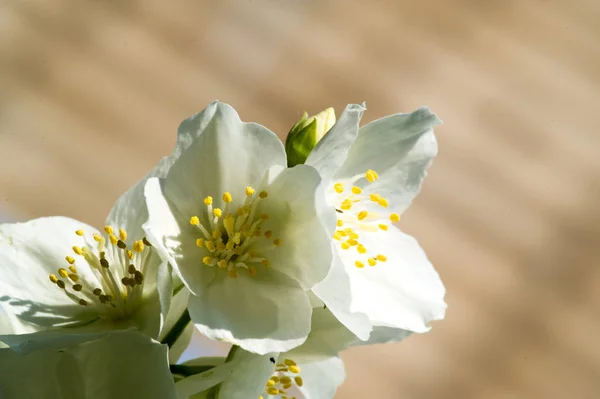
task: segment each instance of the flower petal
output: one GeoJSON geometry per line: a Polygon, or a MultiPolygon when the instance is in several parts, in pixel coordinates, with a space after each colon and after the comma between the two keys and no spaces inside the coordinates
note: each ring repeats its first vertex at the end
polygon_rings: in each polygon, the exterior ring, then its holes
{"type": "Polygon", "coordinates": [[[189,229],[189,217],[185,220],[185,216],[179,212],[178,208],[164,194],[165,179],[151,178],[146,182],[145,196],[149,212],[149,219],[143,226],[149,240],[162,259],[168,262],[189,290],[194,294],[199,294],[212,280],[214,276],[214,269],[203,267],[202,260],[203,252],[195,251],[197,238],[189,229]],[[183,250],[188,248],[192,250],[183,250]]]}
{"type": "Polygon", "coordinates": [[[188,222],[190,217],[206,210],[202,202],[207,195],[218,198],[226,191],[231,193],[234,197],[243,195],[246,187],[261,178],[272,165],[286,166],[286,157],[283,144],[274,133],[259,124],[242,122],[237,113],[231,106],[215,101],[203,111],[183,121],[178,130],[178,140],[174,154],[180,154],[168,172],[165,187],[165,194],[175,205],[188,222]],[[174,191],[185,195],[170,195],[174,191]]]}
{"type": "Polygon", "coordinates": [[[268,188],[269,195],[261,209],[267,209],[270,219],[263,223],[265,230],[271,229],[277,233],[283,244],[267,254],[273,268],[278,271],[284,273],[298,281],[304,289],[309,289],[325,278],[329,270],[331,261],[330,231],[335,230],[335,209],[326,204],[318,172],[314,168],[304,165],[298,165],[293,168],[286,169],[278,175],[270,184],[268,188]],[[324,222],[328,224],[324,230],[323,226],[324,222]]]}
{"type": "MultiPolygon", "coordinates": [[[[267,380],[272,376],[275,366],[270,359],[276,359],[279,353],[268,353],[264,355],[259,355],[245,351],[240,348],[235,348],[233,356],[228,355],[228,361],[236,364],[235,368],[230,375],[218,388],[218,393],[217,397],[223,399],[235,399],[258,398],[263,391],[267,380]]],[[[226,367],[228,363],[224,365],[216,367],[226,367]]]]}
{"type": "Polygon", "coordinates": [[[147,175],[136,183],[127,191],[118,198],[106,220],[106,225],[111,225],[116,231],[120,228],[125,229],[129,236],[124,241],[130,248],[134,241],[142,239],[145,235],[142,226],[148,219],[148,213],[144,196],[144,187],[148,179],[152,177],[164,177],[168,171],[173,161],[170,157],[164,157],[147,175]]]}
{"type": "MultiPolygon", "coordinates": [[[[372,327],[367,316],[363,313],[351,311],[352,303],[352,289],[349,275],[340,257],[338,256],[336,251],[333,257],[331,268],[327,277],[313,288],[313,292],[325,303],[328,309],[344,326],[355,334],[359,338],[363,340],[367,340],[372,327]]],[[[335,243],[331,244],[335,247],[335,243]]]]}
{"type": "Polygon", "coordinates": [[[336,123],[317,144],[308,157],[305,164],[315,167],[319,172],[324,182],[327,183],[332,179],[336,172],[345,161],[349,150],[357,136],[359,129],[359,123],[363,113],[366,110],[364,102],[362,105],[356,104],[352,104],[348,105],[336,123]]]}
{"type": "Polygon", "coordinates": [[[261,269],[253,277],[240,272],[238,278],[230,278],[225,271],[219,271],[209,287],[198,296],[191,296],[188,305],[191,318],[198,330],[210,339],[223,340],[239,346],[248,351],[260,354],[287,351],[303,343],[306,339],[310,330],[310,321],[312,309],[308,297],[296,281],[272,269],[261,269]]]}
{"type": "Polygon", "coordinates": [[[338,388],[343,382],[346,376],[343,361],[337,357],[333,357],[326,360],[315,362],[301,364],[301,374],[303,381],[303,385],[299,389],[306,399],[333,399],[338,388]]]}
{"type": "Polygon", "coordinates": [[[437,152],[437,144],[433,131],[433,127],[440,124],[441,120],[427,108],[421,108],[411,113],[388,116],[370,123],[361,128],[355,141],[348,153],[348,157],[336,174],[336,178],[347,178],[364,173],[370,169],[374,170],[378,173],[380,178],[367,186],[370,193],[378,193],[389,201],[389,211],[403,212],[410,204],[419,191],[427,169],[437,152]]]}
{"type": "MultiPolygon", "coordinates": [[[[320,308],[313,308],[311,331],[305,343],[287,352],[286,357],[293,359],[297,362],[302,363],[318,361],[324,360],[337,355],[343,350],[360,341],[351,331],[344,327],[332,313],[328,309],[320,308]]],[[[369,325],[368,319],[364,322],[369,325]]]]}
{"type": "Polygon", "coordinates": [[[339,251],[349,274],[352,288],[352,310],[367,314],[374,325],[404,329],[416,332],[427,332],[430,328],[427,324],[433,320],[438,320],[444,317],[446,306],[444,299],[445,289],[438,275],[422,249],[414,238],[401,232],[398,228],[392,227],[386,232],[378,232],[364,235],[364,245],[370,250],[387,256],[387,261],[377,263],[374,267],[355,268],[353,256],[347,251],[339,251]]]}
{"type": "Polygon", "coordinates": [[[398,342],[403,340],[407,338],[412,335],[412,331],[407,330],[388,327],[381,327],[378,326],[374,327],[368,340],[364,341],[355,340],[352,344],[352,346],[358,346],[389,343],[398,342]]]}
{"type": "MultiPolygon", "coordinates": [[[[84,246],[84,239],[74,233],[81,228],[88,233],[97,232],[94,228],[73,219],[62,217],[48,217],[32,220],[25,223],[6,224],[0,225],[0,268],[2,275],[0,282],[0,302],[5,311],[16,315],[27,322],[46,327],[90,320],[97,316],[93,312],[69,299],[63,291],[49,280],[49,274],[58,274],[58,269],[69,267],[64,257],[73,253],[73,246],[84,246]]],[[[79,268],[79,273],[86,274],[86,266],[79,268]]]]}
{"type": "Polygon", "coordinates": [[[64,335],[47,339],[46,347],[25,355],[20,354],[9,349],[0,349],[0,397],[14,398],[86,397],[98,399],[129,398],[138,397],[142,398],[158,397],[167,399],[176,397],[174,385],[167,361],[167,347],[138,332],[128,331],[88,336],[89,341],[82,344],[80,339],[70,342],[64,339],[64,335]]]}

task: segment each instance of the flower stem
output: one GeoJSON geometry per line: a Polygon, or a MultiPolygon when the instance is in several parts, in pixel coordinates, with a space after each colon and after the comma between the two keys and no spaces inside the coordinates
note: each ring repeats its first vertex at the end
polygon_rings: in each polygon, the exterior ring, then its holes
{"type": "Polygon", "coordinates": [[[184,331],[188,324],[191,320],[188,310],[186,309],[181,315],[166,336],[162,339],[161,343],[168,345],[169,348],[171,348],[184,331]]]}
{"type": "Polygon", "coordinates": [[[170,370],[172,374],[180,376],[186,377],[204,372],[210,370],[216,366],[210,365],[199,365],[195,366],[185,365],[170,365],[170,370]]]}

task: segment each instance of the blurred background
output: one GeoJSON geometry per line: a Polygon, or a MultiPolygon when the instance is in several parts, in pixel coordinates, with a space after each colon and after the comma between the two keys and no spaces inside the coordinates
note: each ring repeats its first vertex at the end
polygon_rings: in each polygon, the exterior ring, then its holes
{"type": "Polygon", "coordinates": [[[446,123],[437,130],[441,150],[418,198],[404,216],[400,226],[420,240],[447,285],[448,319],[435,323],[432,331],[396,345],[353,349],[344,353],[348,377],[337,398],[468,398],[600,398],[600,200],[600,2],[589,0],[447,0],[443,1],[267,0],[174,1],[152,0],[3,0],[0,5],[0,218],[4,221],[19,221],[46,215],[66,215],[100,226],[116,198],[173,148],[178,123],[216,98],[231,103],[245,120],[262,123],[283,137],[305,110],[311,114],[333,105],[339,114],[347,103],[367,101],[364,122],[428,104],[446,123]]]}

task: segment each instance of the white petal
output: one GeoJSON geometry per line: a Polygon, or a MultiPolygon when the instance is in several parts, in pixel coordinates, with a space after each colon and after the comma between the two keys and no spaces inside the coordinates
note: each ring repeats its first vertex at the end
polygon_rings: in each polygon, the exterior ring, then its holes
{"type": "Polygon", "coordinates": [[[355,268],[353,254],[348,251],[340,251],[350,277],[353,292],[352,307],[353,311],[365,313],[375,326],[384,326],[409,330],[415,332],[427,332],[430,328],[428,323],[433,320],[438,320],[444,317],[446,306],[444,299],[445,289],[436,271],[415,239],[392,226],[389,231],[364,234],[361,238],[366,248],[374,254],[382,254],[388,257],[386,262],[378,262],[374,267],[355,268]]]}
{"type": "Polygon", "coordinates": [[[299,389],[304,395],[305,399],[333,399],[337,388],[342,384],[345,379],[345,374],[343,361],[337,357],[333,357],[323,361],[301,364],[301,376],[303,380],[303,386],[299,389]]]}
{"type": "Polygon", "coordinates": [[[191,296],[188,307],[192,321],[200,332],[211,339],[223,340],[239,346],[248,351],[260,354],[287,351],[303,343],[306,339],[310,330],[311,307],[307,295],[294,280],[272,269],[261,269],[252,277],[240,271],[238,278],[232,279],[221,269],[210,286],[199,296],[191,296]]]}
{"type": "Polygon", "coordinates": [[[167,362],[167,348],[146,336],[133,331],[87,336],[90,341],[82,344],[80,339],[68,342],[62,334],[57,338],[48,338],[45,345],[40,345],[40,349],[26,355],[22,355],[9,349],[0,349],[0,397],[13,398],[80,398],[108,399],[143,398],[158,397],[167,399],[176,397],[174,384],[167,362]]]}
{"type": "Polygon", "coordinates": [[[231,377],[238,367],[238,361],[232,361],[227,363],[221,364],[207,371],[187,377],[179,381],[175,385],[178,399],[199,398],[207,398],[206,394],[216,388],[216,385],[231,377]]]}
{"type": "MultiPolygon", "coordinates": [[[[0,305],[0,335],[24,334],[36,332],[44,328],[38,326],[24,321],[24,320],[9,312],[6,312],[0,305]]],[[[0,348],[7,346],[0,342],[0,343],[0,348]]]]}
{"type": "Polygon", "coordinates": [[[190,291],[194,294],[199,294],[213,280],[215,270],[204,266],[202,262],[203,252],[198,250],[195,242],[198,237],[190,232],[189,218],[180,213],[177,208],[169,198],[163,195],[164,185],[167,183],[165,179],[151,178],[146,182],[145,195],[149,213],[149,220],[143,227],[151,243],[162,259],[168,262],[190,291]]]}
{"type": "Polygon", "coordinates": [[[110,225],[116,230],[123,227],[129,235],[125,241],[129,248],[134,241],[142,239],[145,235],[142,226],[148,219],[148,213],[144,196],[144,187],[148,179],[152,177],[164,177],[168,171],[173,161],[170,157],[165,157],[143,178],[136,183],[127,191],[118,198],[106,220],[106,225],[110,225]]]}
{"type": "Polygon", "coordinates": [[[245,188],[262,177],[267,170],[274,165],[286,166],[286,157],[283,144],[274,133],[259,124],[242,122],[234,109],[227,104],[214,102],[203,111],[183,121],[178,130],[178,141],[175,153],[181,153],[168,172],[165,187],[165,194],[174,204],[187,222],[191,216],[206,212],[202,201],[207,195],[219,199],[224,192],[230,192],[234,199],[244,197],[245,188]]]}
{"type": "Polygon", "coordinates": [[[261,209],[266,211],[271,218],[263,224],[265,230],[272,229],[282,241],[282,245],[264,255],[269,259],[274,270],[284,273],[298,281],[304,289],[309,289],[325,278],[329,270],[331,261],[330,232],[335,228],[335,209],[326,205],[319,175],[314,168],[303,165],[299,165],[293,168],[286,169],[271,182],[268,188],[269,195],[261,209]],[[324,222],[330,225],[323,228],[324,222]]]}
{"type": "MultiPolygon", "coordinates": [[[[82,229],[87,233],[95,233],[95,229],[83,223],[64,217],[48,217],[32,220],[26,223],[6,224],[0,225],[0,268],[2,275],[0,282],[0,302],[5,310],[18,316],[27,322],[43,326],[50,326],[90,320],[96,317],[95,313],[69,299],[62,290],[49,280],[49,275],[69,266],[65,259],[67,255],[73,255],[73,246],[84,246],[83,238],[75,234],[75,230],[82,229]]],[[[82,267],[78,267],[79,273],[86,273],[87,265],[84,261],[82,267]]]]}
{"type": "Polygon", "coordinates": [[[379,174],[380,179],[366,186],[369,193],[378,193],[388,200],[390,205],[389,211],[401,212],[405,210],[419,191],[427,169],[437,152],[437,144],[432,128],[442,122],[427,108],[422,108],[410,114],[399,114],[386,117],[372,122],[362,127],[353,146],[351,147],[345,162],[336,174],[336,178],[348,178],[365,172],[369,169],[375,170],[379,174]]]}
{"type": "Polygon", "coordinates": [[[259,355],[236,348],[233,356],[228,356],[228,361],[236,363],[236,367],[231,374],[221,385],[218,389],[218,397],[222,399],[237,399],[258,398],[263,391],[267,380],[272,376],[275,366],[270,359],[277,359],[278,353],[270,353],[263,355],[259,355]]]}
{"type": "MultiPolygon", "coordinates": [[[[329,311],[334,314],[341,323],[358,337],[363,340],[367,340],[372,327],[368,318],[365,314],[352,311],[352,289],[349,275],[340,257],[338,256],[336,251],[333,257],[331,268],[327,277],[313,288],[313,292],[326,304],[329,311]]],[[[335,248],[337,241],[331,244],[335,248]]]]}
{"type": "Polygon", "coordinates": [[[328,309],[320,308],[313,308],[311,331],[305,343],[298,347],[287,352],[286,356],[300,363],[319,361],[338,355],[338,353],[357,342],[362,342],[353,333],[343,326],[333,314],[328,309]]]}
{"type": "Polygon", "coordinates": [[[380,327],[376,326],[378,327],[374,327],[368,340],[364,341],[355,340],[351,346],[358,346],[376,344],[380,344],[398,342],[403,340],[410,336],[413,333],[411,331],[400,329],[388,327],[380,327]]]}
{"type": "Polygon", "coordinates": [[[366,110],[365,105],[349,104],[346,108],[336,123],[326,135],[319,141],[306,160],[305,164],[315,167],[319,172],[325,183],[329,182],[346,159],[348,151],[356,138],[359,130],[359,123],[363,113],[366,110]]]}

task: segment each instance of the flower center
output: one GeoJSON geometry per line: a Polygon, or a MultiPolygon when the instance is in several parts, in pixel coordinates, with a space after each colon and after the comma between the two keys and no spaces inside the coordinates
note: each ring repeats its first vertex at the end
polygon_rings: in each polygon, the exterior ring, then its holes
{"type": "Polygon", "coordinates": [[[354,264],[358,268],[362,268],[367,264],[374,267],[379,262],[385,262],[388,258],[382,254],[373,254],[361,243],[359,232],[371,233],[379,230],[387,231],[391,223],[400,221],[400,216],[396,213],[386,213],[385,209],[389,206],[388,200],[379,194],[373,193],[368,194],[368,184],[376,181],[380,176],[373,170],[369,170],[363,174],[357,175],[345,181],[334,183],[332,190],[333,202],[336,206],[337,218],[337,228],[332,237],[338,241],[342,250],[349,250],[354,247],[358,253],[358,257],[354,264]],[[360,180],[364,188],[354,185],[360,180]]]}
{"type": "Polygon", "coordinates": [[[258,207],[268,196],[267,191],[256,192],[252,187],[247,186],[245,192],[246,197],[243,204],[234,211],[232,194],[225,192],[222,196],[223,208],[213,207],[213,198],[209,196],[204,199],[206,210],[204,222],[197,216],[192,216],[189,223],[198,229],[201,235],[196,241],[196,245],[209,253],[202,258],[204,265],[226,270],[230,278],[238,278],[238,270],[246,270],[250,276],[254,276],[259,266],[268,267],[270,264],[268,259],[262,255],[274,249],[282,244],[281,238],[275,238],[272,230],[263,231],[260,225],[269,219],[269,215],[263,212],[259,216],[258,207]]]}
{"type": "MultiPolygon", "coordinates": [[[[292,359],[285,359],[284,362],[276,365],[275,373],[273,375],[265,384],[264,394],[272,396],[280,396],[284,399],[295,399],[295,397],[290,397],[287,390],[294,386],[301,387],[303,384],[303,379],[299,374],[301,371],[300,367],[292,359]]],[[[263,399],[262,394],[258,399],[263,399]]]]}
{"type": "Polygon", "coordinates": [[[78,271],[76,258],[69,255],[64,258],[69,265],[59,269],[56,274],[50,274],[49,278],[52,283],[57,285],[71,300],[84,307],[93,306],[100,317],[105,317],[116,320],[126,318],[131,315],[141,300],[143,291],[146,260],[150,252],[146,247],[152,247],[146,238],[134,242],[130,250],[126,245],[127,233],[124,229],[119,229],[118,238],[111,226],[105,226],[103,234],[96,234],[88,235],[82,230],[78,230],[74,233],[85,239],[84,247],[74,246],[73,250],[75,255],[82,258],[88,264],[91,274],[78,271]]]}

